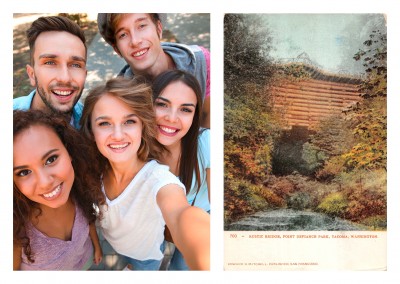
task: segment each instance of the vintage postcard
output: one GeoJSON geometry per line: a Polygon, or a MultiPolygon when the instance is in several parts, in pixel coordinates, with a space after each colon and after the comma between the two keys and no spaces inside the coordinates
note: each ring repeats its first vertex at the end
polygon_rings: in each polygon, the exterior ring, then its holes
{"type": "Polygon", "coordinates": [[[387,186],[387,109],[387,45],[386,16],[382,14],[226,14],[224,18],[224,261],[224,270],[386,270],[387,186]]]}

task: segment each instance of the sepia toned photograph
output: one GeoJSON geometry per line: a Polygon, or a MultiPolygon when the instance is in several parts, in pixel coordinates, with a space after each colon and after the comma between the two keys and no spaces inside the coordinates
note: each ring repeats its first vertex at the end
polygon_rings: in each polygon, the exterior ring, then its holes
{"type": "MultiPolygon", "coordinates": [[[[274,248],[273,244],[297,241],[300,249],[293,251],[275,249],[260,257],[250,269],[293,270],[328,268],[349,269],[385,269],[387,214],[387,146],[387,39],[385,14],[226,14],[224,18],[224,188],[224,222],[226,259],[251,259],[248,255],[264,246],[274,248]],[[377,263],[340,263],[325,265],[323,260],[312,256],[319,250],[305,252],[307,258],[288,265],[288,260],[303,252],[301,248],[313,243],[323,249],[345,250],[352,242],[355,252],[373,244],[379,251],[377,263]],[[250,246],[242,251],[238,250],[237,243],[250,246]],[[230,251],[231,245],[235,247],[232,257],[230,251]]],[[[241,261],[225,263],[226,270],[245,266],[241,261]]]]}

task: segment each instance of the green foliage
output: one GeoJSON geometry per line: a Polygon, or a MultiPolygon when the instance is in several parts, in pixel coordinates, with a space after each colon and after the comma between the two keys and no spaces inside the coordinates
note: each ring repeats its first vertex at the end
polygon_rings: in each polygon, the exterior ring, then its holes
{"type": "Polygon", "coordinates": [[[262,181],[267,173],[272,170],[272,162],[273,140],[279,133],[279,127],[273,116],[269,114],[264,95],[263,90],[258,89],[252,84],[246,84],[243,90],[242,99],[231,97],[225,94],[225,116],[224,124],[225,133],[224,137],[225,143],[224,148],[225,174],[231,178],[245,179],[255,183],[262,181]]]}
{"type": "Polygon", "coordinates": [[[229,178],[225,178],[224,195],[224,214],[225,222],[229,223],[242,217],[246,215],[266,208],[268,205],[261,196],[258,195],[259,189],[258,187],[245,180],[234,180],[229,178]]]}
{"type": "Polygon", "coordinates": [[[278,131],[276,124],[277,123],[273,121],[274,119],[268,112],[267,106],[265,106],[265,102],[259,102],[259,98],[262,94],[257,93],[247,89],[246,92],[241,95],[247,100],[245,102],[225,96],[225,118],[224,122],[225,136],[225,140],[230,140],[242,145],[251,146],[262,144],[274,137],[278,131]]]}
{"type": "Polygon", "coordinates": [[[323,167],[317,171],[315,175],[318,180],[323,181],[330,181],[334,179],[345,169],[344,164],[345,166],[345,159],[341,156],[333,156],[333,157],[326,161],[323,167]]]}
{"type": "Polygon", "coordinates": [[[379,31],[373,31],[368,40],[363,43],[368,50],[361,50],[353,57],[357,60],[363,60],[366,68],[367,78],[364,83],[360,86],[364,100],[349,114],[349,119],[354,125],[353,134],[358,141],[349,152],[343,154],[343,157],[346,161],[347,170],[362,168],[363,169],[378,169],[382,168],[386,169],[387,157],[387,148],[386,144],[387,136],[387,113],[386,109],[387,99],[386,100],[387,93],[386,89],[387,81],[387,39],[386,34],[379,31]]]}
{"type": "Polygon", "coordinates": [[[267,85],[274,72],[274,68],[269,57],[269,53],[272,47],[272,37],[261,15],[253,14],[226,14],[224,18],[224,69],[225,87],[228,92],[237,97],[241,96],[241,91],[244,84],[250,82],[262,86],[267,85]]]}
{"type": "Polygon", "coordinates": [[[386,35],[376,32],[364,43],[365,49],[356,54],[355,59],[364,62],[367,76],[365,81],[360,87],[364,99],[343,115],[325,118],[314,130],[311,136],[304,137],[300,130],[285,137],[282,125],[271,110],[270,95],[270,85],[284,79],[295,80],[306,75],[301,67],[295,65],[286,67],[277,71],[267,55],[270,47],[270,36],[267,29],[257,27],[263,21],[252,15],[230,15],[225,16],[225,92],[224,96],[225,118],[225,150],[224,154],[225,170],[224,208],[226,222],[233,221],[258,210],[280,208],[292,208],[296,210],[310,210],[323,212],[331,216],[339,217],[365,225],[373,230],[386,229],[386,168],[387,155],[386,142],[387,132],[386,99],[386,35]],[[266,38],[257,38],[260,33],[265,32],[266,38]],[[277,176],[271,175],[271,170],[275,173],[285,176],[277,176]]]}
{"type": "Polygon", "coordinates": [[[386,32],[375,30],[370,34],[369,39],[364,42],[365,49],[363,50],[360,49],[353,57],[356,61],[362,60],[364,63],[365,71],[367,75],[367,80],[360,86],[360,90],[364,93],[362,93],[363,98],[383,97],[387,97],[387,36],[386,32]]]}
{"type": "Polygon", "coordinates": [[[338,217],[343,217],[346,210],[348,206],[348,202],[345,196],[340,192],[335,192],[330,194],[322,200],[321,204],[317,207],[317,210],[325,213],[331,216],[338,217]]]}
{"type": "Polygon", "coordinates": [[[370,230],[386,230],[387,226],[387,220],[386,215],[380,215],[378,216],[374,216],[366,218],[360,222],[362,224],[370,228],[370,230]]]}
{"type": "Polygon", "coordinates": [[[363,101],[363,103],[358,110],[351,114],[351,119],[355,124],[353,134],[357,141],[350,151],[341,156],[346,160],[345,165],[348,171],[349,170],[361,168],[366,169],[377,169],[382,168],[386,169],[387,159],[387,147],[386,143],[387,139],[387,126],[386,103],[386,97],[375,97],[363,101]]]}
{"type": "Polygon", "coordinates": [[[288,207],[297,210],[305,210],[309,208],[310,208],[311,202],[311,197],[309,193],[305,192],[297,192],[295,193],[289,197],[287,204],[288,207]]]}
{"type": "Polygon", "coordinates": [[[302,159],[305,163],[305,167],[308,173],[313,173],[322,166],[323,166],[325,160],[327,160],[327,155],[325,152],[321,151],[321,149],[309,142],[305,142],[307,143],[303,144],[302,151],[302,159]]]}
{"type": "Polygon", "coordinates": [[[301,63],[289,63],[291,64],[281,65],[279,66],[275,74],[275,79],[276,81],[281,80],[284,82],[290,80],[288,81],[295,82],[304,80],[312,78],[311,77],[310,72],[306,70],[305,65],[301,63]]]}

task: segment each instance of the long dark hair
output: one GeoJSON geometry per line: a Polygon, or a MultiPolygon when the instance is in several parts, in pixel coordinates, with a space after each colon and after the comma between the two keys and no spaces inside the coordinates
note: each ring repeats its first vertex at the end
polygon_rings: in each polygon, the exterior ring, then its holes
{"type": "Polygon", "coordinates": [[[198,150],[198,137],[200,133],[200,125],[202,113],[202,105],[203,105],[201,88],[197,80],[194,76],[187,72],[179,70],[169,70],[158,75],[153,82],[153,99],[154,103],[156,100],[168,85],[174,82],[182,82],[193,90],[197,99],[197,103],[192,124],[186,135],[181,139],[181,154],[179,162],[179,178],[185,186],[187,195],[190,192],[193,178],[193,172],[195,172],[197,183],[197,188],[200,188],[200,176],[199,163],[197,154],[198,150]]]}
{"type": "MultiPolygon", "coordinates": [[[[72,164],[75,173],[75,177],[70,194],[72,198],[77,204],[90,224],[94,222],[97,217],[101,217],[101,212],[98,212],[94,206],[98,206],[105,203],[105,197],[101,190],[100,175],[96,160],[94,149],[86,139],[63,118],[48,114],[38,110],[27,110],[29,111],[14,110],[13,117],[13,136],[14,138],[19,134],[33,126],[38,125],[44,126],[55,132],[65,147],[72,159],[72,164]]],[[[30,262],[34,262],[33,255],[30,244],[30,240],[26,234],[25,225],[30,222],[33,217],[38,217],[41,213],[39,204],[29,199],[23,195],[14,183],[13,188],[13,229],[14,245],[18,245],[22,247],[25,254],[30,262]],[[33,215],[38,211],[38,215],[33,215]]]]}

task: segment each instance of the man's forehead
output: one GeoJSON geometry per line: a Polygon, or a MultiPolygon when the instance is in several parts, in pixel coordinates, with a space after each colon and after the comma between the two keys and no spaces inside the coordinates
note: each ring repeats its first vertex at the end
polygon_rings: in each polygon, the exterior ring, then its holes
{"type": "Polygon", "coordinates": [[[128,19],[128,20],[136,22],[138,22],[146,20],[152,20],[150,14],[144,13],[126,13],[128,14],[123,14],[117,24],[121,24],[121,22],[122,22],[128,19]]]}
{"type": "Polygon", "coordinates": [[[50,31],[46,32],[42,32],[37,38],[35,42],[34,51],[34,57],[40,57],[45,54],[59,57],[60,56],[75,56],[79,57],[86,58],[86,49],[84,43],[80,39],[80,38],[70,33],[63,31],[50,31]]]}

